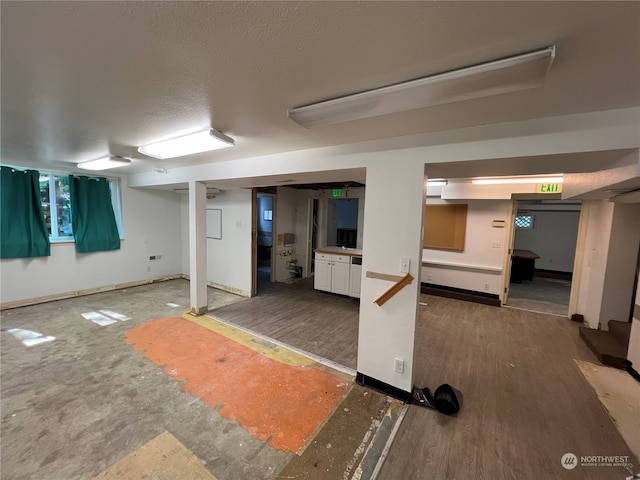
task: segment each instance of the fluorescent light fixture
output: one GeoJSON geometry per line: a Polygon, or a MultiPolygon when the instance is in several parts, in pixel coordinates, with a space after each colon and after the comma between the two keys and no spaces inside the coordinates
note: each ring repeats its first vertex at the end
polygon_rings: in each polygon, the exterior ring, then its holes
{"type": "Polygon", "coordinates": [[[448,184],[448,181],[444,179],[428,179],[427,182],[427,186],[432,186],[430,187],[439,186],[444,186],[448,184]]]}
{"type": "Polygon", "coordinates": [[[508,177],[486,178],[480,178],[472,179],[472,184],[481,185],[511,184],[527,184],[550,183],[563,183],[563,176],[541,177],[522,177],[508,177]]]}
{"type": "Polygon", "coordinates": [[[96,170],[102,170],[131,165],[131,159],[115,156],[109,156],[107,157],[101,158],[93,160],[80,163],[77,166],[82,169],[98,171],[96,170]]]}
{"type": "Polygon", "coordinates": [[[341,123],[349,121],[443,104],[535,88],[543,84],[549,68],[555,56],[555,45],[543,49],[434,75],[294,108],[288,111],[288,117],[300,125],[309,128],[341,123]]]}
{"type": "Polygon", "coordinates": [[[139,152],[152,157],[160,159],[164,159],[184,156],[209,151],[230,147],[236,144],[233,139],[214,129],[209,129],[203,131],[158,142],[149,144],[138,148],[139,152]]]}

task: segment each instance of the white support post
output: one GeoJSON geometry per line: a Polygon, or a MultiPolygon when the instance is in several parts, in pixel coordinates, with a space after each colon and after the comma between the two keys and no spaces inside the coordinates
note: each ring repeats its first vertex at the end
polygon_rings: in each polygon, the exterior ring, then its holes
{"type": "Polygon", "coordinates": [[[365,205],[363,251],[363,270],[391,275],[401,275],[401,259],[408,259],[409,272],[415,280],[398,291],[396,295],[381,305],[373,302],[392,286],[394,282],[363,274],[360,307],[358,353],[358,382],[381,389],[398,398],[410,399],[413,385],[414,344],[422,257],[422,226],[425,194],[424,189],[424,162],[417,158],[413,161],[403,163],[385,159],[367,167],[367,195],[365,205]]]}
{"type": "Polygon", "coordinates": [[[189,181],[189,238],[190,270],[190,293],[191,313],[195,315],[201,315],[206,313],[208,304],[207,295],[207,262],[206,239],[206,184],[201,182],[189,181]]]}

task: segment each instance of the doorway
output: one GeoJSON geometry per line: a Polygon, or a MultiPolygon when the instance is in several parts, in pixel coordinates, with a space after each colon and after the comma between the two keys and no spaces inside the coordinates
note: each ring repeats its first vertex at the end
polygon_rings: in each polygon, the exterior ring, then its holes
{"type": "Polygon", "coordinates": [[[256,217],[257,235],[256,274],[256,289],[258,294],[266,288],[273,280],[273,271],[272,267],[273,261],[274,229],[273,227],[275,216],[274,211],[275,195],[267,193],[257,193],[257,207],[255,210],[256,217]]]}
{"type": "Polygon", "coordinates": [[[319,205],[320,203],[318,198],[309,198],[308,227],[308,244],[307,267],[307,277],[311,276],[315,271],[315,256],[314,254],[315,250],[319,245],[318,237],[320,233],[319,224],[319,205]]]}
{"type": "Polygon", "coordinates": [[[564,316],[568,316],[580,215],[581,211],[581,201],[545,200],[522,200],[516,200],[516,210],[513,227],[514,231],[512,247],[512,264],[510,269],[509,288],[506,306],[539,312],[564,316]]]}
{"type": "Polygon", "coordinates": [[[359,203],[359,198],[348,198],[346,199],[329,199],[328,204],[327,235],[327,246],[338,246],[348,248],[357,248],[358,219],[359,203]]]}

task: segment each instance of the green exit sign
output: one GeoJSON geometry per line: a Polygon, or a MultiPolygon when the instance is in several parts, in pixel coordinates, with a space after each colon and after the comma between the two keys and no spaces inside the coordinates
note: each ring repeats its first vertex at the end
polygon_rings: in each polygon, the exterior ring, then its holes
{"type": "Polygon", "coordinates": [[[332,192],[332,196],[335,197],[341,197],[342,195],[342,189],[333,189],[332,192]]]}
{"type": "Polygon", "coordinates": [[[543,183],[539,184],[536,184],[536,193],[544,193],[549,194],[558,193],[562,192],[562,183],[543,183]]]}

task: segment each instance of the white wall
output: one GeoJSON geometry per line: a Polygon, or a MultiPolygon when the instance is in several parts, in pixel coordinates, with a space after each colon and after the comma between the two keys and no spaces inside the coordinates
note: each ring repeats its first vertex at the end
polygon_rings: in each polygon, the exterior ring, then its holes
{"type": "Polygon", "coordinates": [[[541,256],[535,263],[535,268],[563,272],[573,272],[573,267],[576,250],[576,244],[580,212],[574,211],[536,210],[528,209],[529,213],[535,216],[534,230],[515,229],[514,249],[530,250],[541,256]]]}
{"type": "Polygon", "coordinates": [[[582,270],[580,277],[577,312],[584,315],[585,321],[590,327],[607,329],[607,322],[612,319],[624,321],[628,320],[638,251],[640,240],[640,204],[623,205],[611,203],[605,200],[589,200],[584,203],[589,205],[587,219],[588,223],[582,270]]]}
{"type": "Polygon", "coordinates": [[[628,321],[631,307],[635,296],[633,289],[636,272],[637,259],[640,243],[640,204],[616,204],[614,205],[606,272],[602,297],[602,304],[599,321],[606,329],[606,324],[611,319],[623,321],[628,321]]]}
{"type": "MultiPolygon", "coordinates": [[[[506,228],[497,228],[492,226],[492,220],[508,220],[511,202],[506,200],[463,200],[447,201],[438,198],[428,197],[427,204],[468,204],[464,252],[428,249],[422,249],[422,281],[426,283],[500,295],[503,264],[506,245],[506,228]],[[496,241],[499,246],[494,248],[496,241]]],[[[427,216],[425,220],[425,229],[429,221],[427,216]]]]}
{"type": "MultiPolygon", "coordinates": [[[[251,240],[252,211],[251,207],[252,193],[250,189],[240,189],[221,192],[213,199],[207,200],[207,209],[221,209],[222,239],[207,238],[207,282],[216,287],[245,296],[250,296],[251,292],[252,265],[251,240]]],[[[189,274],[188,222],[188,195],[181,195],[181,220],[183,241],[182,264],[182,270],[184,274],[189,274]]]]}
{"type": "Polygon", "coordinates": [[[172,192],[126,188],[126,179],[122,179],[121,188],[124,239],[120,250],[82,254],[75,253],[75,243],[56,243],[51,245],[51,256],[31,259],[6,259],[1,261],[1,304],[43,297],[73,295],[84,290],[107,288],[122,284],[152,280],[181,273],[182,249],[180,206],[179,196],[172,192]],[[150,255],[162,255],[162,260],[153,262],[148,261],[150,255]]]}

